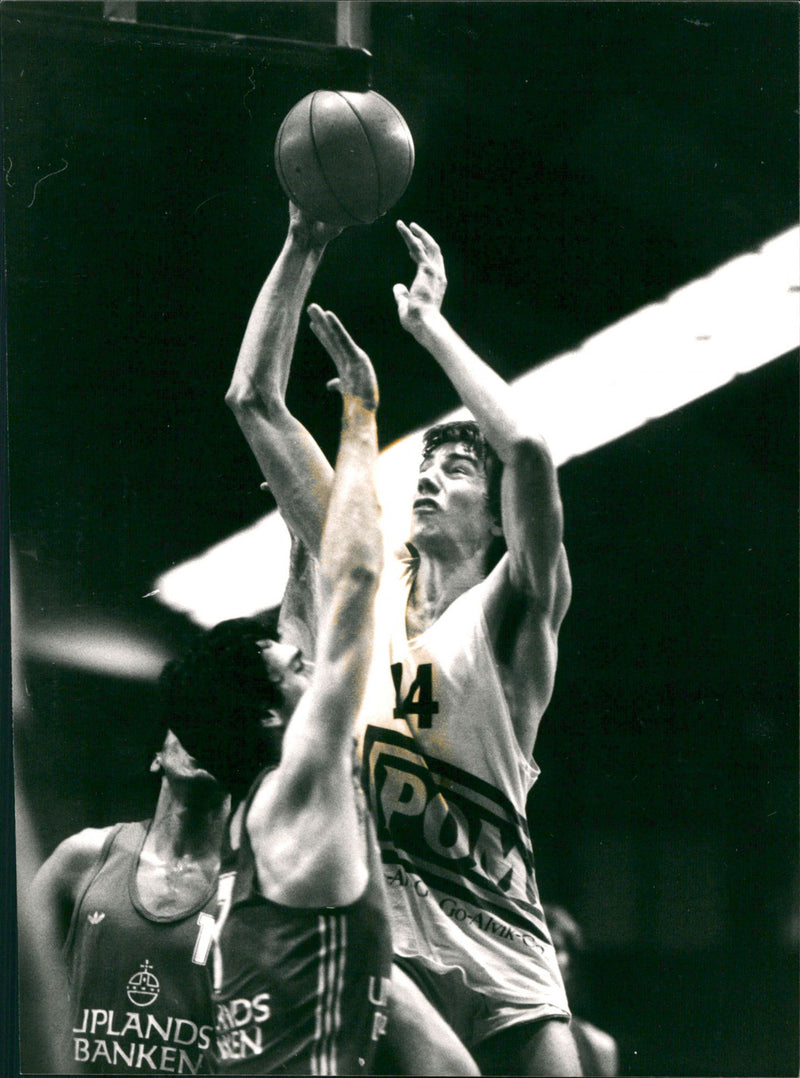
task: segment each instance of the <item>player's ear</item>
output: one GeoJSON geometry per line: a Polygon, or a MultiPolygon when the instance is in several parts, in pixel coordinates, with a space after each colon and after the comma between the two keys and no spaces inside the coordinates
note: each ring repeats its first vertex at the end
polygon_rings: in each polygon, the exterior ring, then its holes
{"type": "Polygon", "coordinates": [[[162,769],[161,752],[156,752],[150,765],[149,770],[152,773],[159,773],[162,769]]]}
{"type": "Polygon", "coordinates": [[[502,537],[504,534],[502,523],[498,520],[494,520],[491,526],[491,534],[496,537],[502,537]]]}

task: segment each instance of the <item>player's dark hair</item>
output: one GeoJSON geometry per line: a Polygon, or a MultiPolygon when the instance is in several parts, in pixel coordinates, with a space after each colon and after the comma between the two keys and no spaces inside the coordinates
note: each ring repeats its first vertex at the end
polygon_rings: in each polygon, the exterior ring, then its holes
{"type": "Polygon", "coordinates": [[[236,798],[241,797],[260,770],[278,762],[274,742],[262,730],[262,720],[269,711],[279,709],[283,703],[282,691],[270,678],[257,641],[277,638],[276,618],[269,622],[248,618],[226,620],[204,633],[178,658],[166,663],[159,680],[162,739],[170,729],[198,765],[208,771],[236,798]]]}
{"type": "MultiPolygon", "coordinates": [[[[487,480],[487,499],[489,511],[496,523],[502,524],[501,503],[501,491],[503,464],[492,447],[485,438],[474,420],[448,422],[435,425],[427,430],[423,436],[422,461],[427,460],[436,448],[443,444],[462,443],[470,448],[483,465],[487,480]]],[[[487,573],[497,563],[507,548],[505,540],[502,536],[497,536],[493,540],[487,552],[487,573]]]]}

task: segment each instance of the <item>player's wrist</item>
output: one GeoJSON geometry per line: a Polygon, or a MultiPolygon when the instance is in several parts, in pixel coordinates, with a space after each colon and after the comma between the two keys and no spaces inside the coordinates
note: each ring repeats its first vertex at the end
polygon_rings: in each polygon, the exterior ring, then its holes
{"type": "Polygon", "coordinates": [[[372,431],[375,424],[375,416],[378,406],[378,395],[377,388],[371,389],[365,388],[359,391],[350,390],[343,393],[342,397],[343,405],[343,424],[354,428],[372,431]]]}
{"type": "Polygon", "coordinates": [[[292,242],[301,249],[321,254],[327,246],[329,242],[339,236],[345,227],[314,219],[300,211],[295,211],[290,218],[289,231],[289,237],[292,242]]]}
{"type": "Polygon", "coordinates": [[[306,224],[293,222],[289,227],[288,238],[290,245],[298,251],[306,254],[310,253],[321,256],[329,241],[329,237],[315,233],[313,229],[306,224]]]}
{"type": "Polygon", "coordinates": [[[409,330],[419,343],[425,347],[429,347],[437,342],[445,334],[448,324],[440,309],[432,305],[420,309],[408,327],[409,330]]]}

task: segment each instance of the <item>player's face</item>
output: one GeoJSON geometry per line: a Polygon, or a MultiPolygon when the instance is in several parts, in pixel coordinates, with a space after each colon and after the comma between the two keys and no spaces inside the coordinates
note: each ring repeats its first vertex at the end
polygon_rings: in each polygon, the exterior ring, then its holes
{"type": "Polygon", "coordinates": [[[422,552],[439,548],[444,550],[446,545],[465,556],[487,548],[495,535],[500,534],[500,527],[493,519],[488,507],[487,492],[488,479],[483,463],[469,446],[459,442],[438,445],[423,462],[419,472],[416,497],[413,506],[412,541],[422,552]]]}
{"type": "Polygon", "coordinates": [[[558,963],[562,976],[565,982],[569,979],[571,972],[571,957],[569,949],[565,939],[561,932],[551,929],[551,937],[556,953],[558,963]]]}
{"type": "Polygon", "coordinates": [[[301,650],[290,644],[267,639],[258,643],[271,681],[280,689],[284,699],[284,704],[280,711],[280,717],[284,723],[288,722],[301,698],[309,686],[313,667],[304,657],[301,650]]]}

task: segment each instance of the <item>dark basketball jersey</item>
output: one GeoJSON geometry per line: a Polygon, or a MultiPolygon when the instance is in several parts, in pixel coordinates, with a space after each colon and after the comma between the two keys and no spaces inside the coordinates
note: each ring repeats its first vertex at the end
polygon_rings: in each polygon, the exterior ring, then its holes
{"type": "Polygon", "coordinates": [[[64,951],[70,980],[72,1058],[76,1073],[127,1074],[138,1072],[165,1074],[209,1073],[204,1058],[211,1039],[212,1025],[209,976],[205,967],[211,951],[217,895],[214,887],[191,909],[177,917],[156,917],[145,910],[139,897],[136,880],[139,857],[147,832],[147,823],[128,823],[115,826],[106,840],[96,870],[76,903],[64,951]]]}
{"type": "Polygon", "coordinates": [[[367,817],[369,879],[364,893],[357,901],[346,907],[300,908],[281,906],[258,893],[254,855],[244,826],[240,849],[226,860],[220,877],[218,937],[214,950],[214,1008],[216,1031],[212,1064],[223,1074],[368,1074],[377,1040],[384,1031],[392,953],[380,859],[370,822],[367,817]]]}

